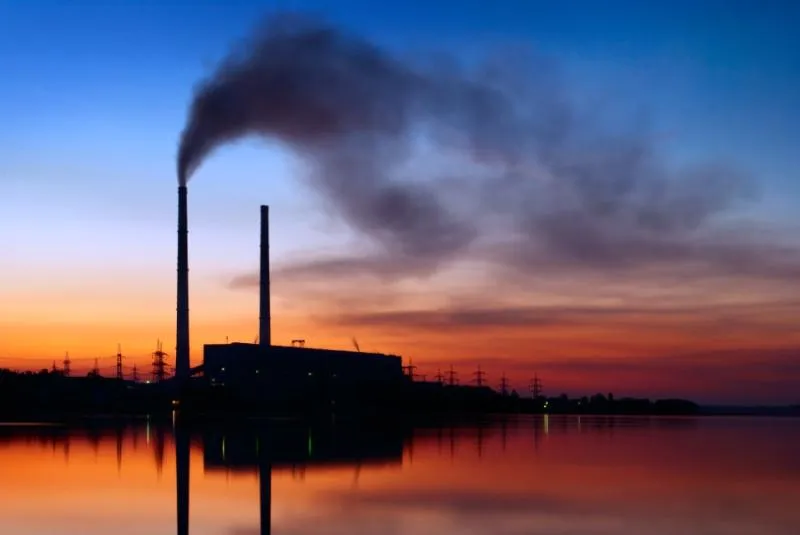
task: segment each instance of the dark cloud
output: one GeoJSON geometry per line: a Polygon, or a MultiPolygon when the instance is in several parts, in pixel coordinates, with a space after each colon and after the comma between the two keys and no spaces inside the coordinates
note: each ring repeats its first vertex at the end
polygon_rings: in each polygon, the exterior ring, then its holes
{"type": "Polygon", "coordinates": [[[756,274],[800,272],[797,250],[783,251],[767,243],[736,237],[719,243],[716,232],[736,207],[755,196],[755,182],[745,171],[723,162],[702,162],[677,170],[667,164],[646,118],[631,117],[626,107],[579,105],[555,63],[538,55],[504,51],[468,67],[452,58],[399,58],[362,38],[322,21],[296,16],[281,16],[266,23],[198,86],[181,141],[178,164],[179,179],[184,181],[218,145],[248,134],[278,138],[311,164],[311,183],[324,201],[374,246],[372,255],[321,260],[321,264],[299,266],[295,273],[366,271],[388,278],[431,273],[453,261],[474,254],[476,244],[497,244],[490,261],[525,272],[534,264],[575,265],[593,269],[635,269],[655,265],[698,265],[756,274]],[[444,161],[443,172],[417,159],[420,144],[444,161]]]}
{"type": "Polygon", "coordinates": [[[623,374],[631,372],[648,374],[671,373],[686,375],[711,373],[719,377],[729,377],[736,382],[740,382],[743,375],[752,378],[765,376],[782,377],[793,380],[800,377],[800,362],[797,357],[800,352],[799,347],[786,347],[782,348],[754,348],[684,353],[667,355],[618,357],[599,356],[590,358],[557,359],[550,357],[539,357],[533,362],[527,362],[509,357],[492,357],[459,359],[459,364],[467,367],[489,362],[508,370],[528,369],[533,366],[557,373],[578,373],[623,374]]]}
{"type": "MultiPolygon", "coordinates": [[[[646,306],[603,306],[587,307],[553,306],[528,306],[480,308],[457,305],[451,308],[342,313],[328,319],[334,325],[379,327],[383,329],[454,331],[516,327],[520,328],[611,324],[616,323],[645,327],[666,320],[679,320],[683,322],[698,324],[705,328],[712,324],[730,328],[758,324],[758,318],[766,315],[769,321],[790,318],[800,307],[800,303],[796,301],[780,301],[743,304],[676,306],[657,304],[646,306]]],[[[793,325],[786,325],[785,329],[794,329],[793,325]]]]}
{"type": "MultiPolygon", "coordinates": [[[[354,279],[366,277],[375,278],[391,282],[402,276],[410,275],[407,269],[386,257],[362,255],[320,258],[292,262],[280,265],[271,271],[271,281],[276,282],[302,282],[329,281],[335,279],[354,279]]],[[[235,289],[259,286],[259,272],[235,276],[230,282],[230,287],[235,289]]]]}
{"type": "MultiPolygon", "coordinates": [[[[481,275],[489,274],[496,296],[510,290],[516,293],[547,280],[555,284],[571,278],[576,288],[580,285],[573,277],[599,285],[638,285],[656,288],[703,283],[707,286],[724,281],[733,286],[758,285],[782,288],[785,295],[794,295],[794,281],[800,279],[800,249],[795,248],[779,234],[753,229],[737,229],[700,239],[670,245],[632,242],[617,242],[618,255],[614,257],[609,250],[605,259],[595,256],[591,262],[579,261],[576,257],[537,247],[521,248],[517,242],[494,243],[482,248],[473,248],[468,260],[481,275]]],[[[273,269],[274,278],[295,286],[320,281],[338,281],[372,279],[391,289],[391,282],[407,279],[425,280],[430,273],[386,255],[360,255],[325,256],[285,262],[273,269]]],[[[257,287],[259,274],[254,272],[235,277],[229,284],[234,288],[257,287]]]]}

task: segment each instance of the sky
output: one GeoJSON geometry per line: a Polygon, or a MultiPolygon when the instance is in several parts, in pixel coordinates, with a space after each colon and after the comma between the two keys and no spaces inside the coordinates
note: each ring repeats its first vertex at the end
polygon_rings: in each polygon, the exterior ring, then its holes
{"type": "MultiPolygon", "coordinates": [[[[190,182],[190,234],[192,361],[201,362],[203,343],[253,340],[257,333],[258,206],[270,204],[273,299],[273,344],[303,338],[312,347],[352,348],[354,337],[362,350],[400,354],[429,377],[453,364],[464,383],[480,363],[492,385],[506,373],[514,387],[525,392],[534,373],[543,379],[545,393],[683,396],[706,402],[793,403],[800,401],[800,336],[794,324],[800,310],[800,294],[793,283],[800,273],[797,149],[800,133],[800,40],[795,31],[800,11],[793,2],[550,2],[497,0],[493,2],[381,2],[341,1],[225,2],[65,2],[0,1],[0,245],[0,366],[39,369],[69,354],[76,372],[88,371],[96,359],[110,373],[119,343],[129,368],[134,364],[145,374],[158,339],[174,354],[176,155],[195,89],[266,14],[280,10],[311,12],[405,64],[416,66],[444,58],[476,73],[485,65],[500,74],[478,78],[516,97],[508,122],[490,114],[466,129],[463,140],[483,143],[473,151],[420,136],[362,158],[371,165],[388,153],[386,176],[432,212],[411,211],[390,229],[392,205],[377,205],[372,182],[353,182],[333,192],[329,179],[344,168],[332,154],[327,161],[280,136],[251,136],[220,147],[203,160],[190,182]],[[446,213],[454,241],[422,216],[446,213]]],[[[425,75],[439,81],[445,76],[431,68],[425,75]]]]}

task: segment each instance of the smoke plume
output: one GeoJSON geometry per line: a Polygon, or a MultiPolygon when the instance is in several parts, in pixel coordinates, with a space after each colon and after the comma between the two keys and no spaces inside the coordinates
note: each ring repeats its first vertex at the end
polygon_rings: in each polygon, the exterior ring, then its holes
{"type": "Polygon", "coordinates": [[[657,261],[667,257],[702,255],[708,248],[700,245],[705,227],[749,191],[747,177],[715,163],[686,170],[671,170],[661,161],[646,127],[610,128],[607,116],[582,111],[571,102],[556,68],[541,57],[502,54],[470,68],[448,58],[420,61],[395,57],[371,43],[327,23],[303,17],[280,16],[259,27],[250,39],[223,61],[214,74],[198,85],[181,140],[178,158],[178,179],[183,185],[216,147],[245,135],[259,135],[278,139],[312,164],[312,184],[350,225],[375,240],[392,266],[405,266],[409,271],[430,270],[464,252],[477,239],[500,239],[509,246],[500,253],[507,261],[523,266],[542,256],[587,264],[608,265],[657,261]],[[420,146],[447,165],[416,165],[420,146]]]}

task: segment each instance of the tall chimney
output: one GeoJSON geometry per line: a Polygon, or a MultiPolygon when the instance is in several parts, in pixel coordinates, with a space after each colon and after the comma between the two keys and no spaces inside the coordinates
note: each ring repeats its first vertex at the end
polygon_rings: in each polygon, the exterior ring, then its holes
{"type": "Polygon", "coordinates": [[[188,191],[186,185],[180,185],[178,192],[178,242],[177,265],[177,299],[176,344],[176,378],[179,383],[184,383],[189,376],[189,282],[188,253],[188,191]]]}
{"type": "Polygon", "coordinates": [[[265,205],[261,205],[260,233],[260,275],[259,326],[259,342],[262,348],[267,348],[271,346],[271,316],[270,293],[270,268],[269,245],[269,207],[265,205]]]}

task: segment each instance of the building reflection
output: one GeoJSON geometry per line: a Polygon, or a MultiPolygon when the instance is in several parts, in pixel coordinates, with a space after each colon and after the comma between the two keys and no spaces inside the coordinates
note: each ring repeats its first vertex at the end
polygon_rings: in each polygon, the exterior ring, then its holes
{"type": "Polygon", "coordinates": [[[160,478],[164,469],[170,470],[171,451],[174,446],[176,483],[175,493],[176,529],[178,535],[189,535],[191,531],[189,510],[191,452],[195,454],[195,462],[202,460],[204,473],[241,473],[257,475],[259,482],[260,534],[271,533],[272,474],[283,472],[302,479],[306,472],[319,468],[344,468],[352,471],[354,487],[361,473],[375,467],[400,467],[420,460],[423,464],[431,452],[450,459],[468,457],[489,462],[512,444],[512,438],[526,437],[525,449],[537,455],[550,440],[566,434],[605,435],[609,437],[648,428],[676,427],[689,429],[697,424],[694,419],[684,419],[583,416],[542,416],[486,420],[417,422],[411,429],[393,421],[379,429],[331,423],[325,425],[251,420],[237,425],[229,422],[185,422],[178,418],[130,420],[124,421],[90,420],[70,425],[41,424],[31,425],[16,424],[0,425],[0,446],[10,443],[21,443],[46,447],[51,455],[61,456],[68,465],[75,455],[95,454],[101,449],[110,466],[124,479],[125,462],[133,456],[149,458],[160,478]]]}
{"type": "Polygon", "coordinates": [[[356,485],[361,468],[394,466],[401,467],[408,434],[397,428],[368,432],[357,427],[337,426],[307,427],[299,424],[287,425],[265,422],[236,426],[216,426],[198,430],[191,427],[177,418],[175,422],[177,535],[189,535],[189,496],[190,448],[192,435],[199,435],[202,441],[204,473],[223,472],[256,473],[259,481],[260,534],[271,534],[272,476],[275,471],[288,471],[302,476],[307,469],[338,467],[353,468],[356,485]]]}

